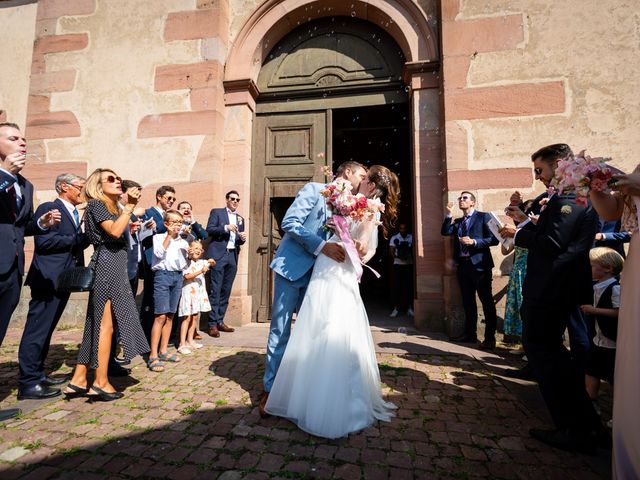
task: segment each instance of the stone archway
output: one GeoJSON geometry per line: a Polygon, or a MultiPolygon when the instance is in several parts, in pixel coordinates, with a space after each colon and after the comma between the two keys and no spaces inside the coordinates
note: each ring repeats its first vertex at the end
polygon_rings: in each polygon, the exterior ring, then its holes
{"type": "MultiPolygon", "coordinates": [[[[256,81],[263,63],[273,46],[292,30],[304,22],[326,17],[347,16],[367,21],[384,28],[399,46],[406,60],[404,67],[404,82],[410,87],[412,122],[413,197],[415,205],[416,278],[415,321],[417,326],[441,329],[443,325],[444,297],[443,277],[444,273],[444,245],[434,222],[440,223],[442,212],[443,178],[440,79],[439,52],[437,46],[436,24],[413,0],[357,0],[345,3],[332,0],[268,0],[253,13],[240,31],[227,58],[224,81],[226,110],[224,148],[224,173],[233,180],[245,185],[243,196],[250,196],[250,176],[252,152],[252,127],[255,110],[255,100],[259,92],[256,81]]],[[[243,312],[251,312],[251,300],[246,283],[240,287],[245,294],[241,295],[243,312]]]]}

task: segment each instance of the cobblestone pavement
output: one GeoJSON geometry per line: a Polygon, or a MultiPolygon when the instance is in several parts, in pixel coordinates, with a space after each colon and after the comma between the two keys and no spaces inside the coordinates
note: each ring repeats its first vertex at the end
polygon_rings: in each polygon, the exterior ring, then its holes
{"type": "MultiPolygon", "coordinates": [[[[331,478],[352,480],[449,478],[550,479],[592,479],[608,477],[609,453],[601,451],[599,457],[587,457],[551,449],[527,436],[529,427],[544,426],[547,420],[534,383],[510,380],[499,375],[504,366],[518,366],[519,360],[501,348],[496,356],[458,347],[412,331],[405,335],[383,329],[374,329],[385,396],[399,407],[397,418],[341,440],[326,440],[308,435],[281,418],[260,419],[256,407],[261,388],[264,354],[265,328],[244,327],[220,340],[206,339],[206,347],[177,364],[168,364],[164,373],[151,373],[140,359],[134,363],[131,378],[112,382],[127,395],[122,400],[110,403],[90,403],[85,399],[18,402],[24,413],[20,418],[0,424],[0,479],[124,479],[137,478],[204,479],[331,478]]],[[[17,366],[16,359],[20,332],[13,329],[0,352],[0,409],[16,405],[17,366]]],[[[81,331],[68,330],[55,333],[48,365],[55,374],[70,373],[76,357],[81,331]]]]}

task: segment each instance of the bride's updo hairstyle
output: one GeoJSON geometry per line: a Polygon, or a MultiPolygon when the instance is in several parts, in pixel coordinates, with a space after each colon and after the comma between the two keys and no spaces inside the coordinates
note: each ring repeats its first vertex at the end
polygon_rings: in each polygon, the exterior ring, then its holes
{"type": "Polygon", "coordinates": [[[375,189],[370,196],[379,198],[385,205],[385,211],[382,217],[383,234],[386,239],[388,233],[395,225],[398,214],[397,210],[400,199],[400,191],[399,180],[395,173],[394,173],[384,166],[378,165],[370,167],[367,174],[369,182],[375,184],[375,189]]]}

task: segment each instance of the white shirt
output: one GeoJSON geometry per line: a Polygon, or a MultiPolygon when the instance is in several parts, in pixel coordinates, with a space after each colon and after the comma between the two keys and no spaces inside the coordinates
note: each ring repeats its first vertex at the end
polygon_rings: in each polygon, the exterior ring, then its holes
{"type": "MultiPolygon", "coordinates": [[[[66,200],[60,197],[57,198],[62,202],[69,214],[74,220],[75,223],[75,218],[73,212],[78,209],[72,204],[66,200]]],[[[78,227],[78,224],[76,224],[76,227],[78,227]]],[[[78,217],[78,218],[80,222],[79,215],[78,217]]]]}
{"type": "MultiPolygon", "coordinates": [[[[229,231],[230,235],[229,240],[227,244],[227,249],[235,249],[236,233],[232,231],[229,231]]],[[[229,224],[233,224],[237,226],[238,225],[237,218],[237,213],[233,212],[227,208],[227,212],[229,219],[229,224]]]]}
{"type": "Polygon", "coordinates": [[[408,234],[404,237],[399,233],[391,237],[389,245],[395,248],[394,253],[395,251],[394,260],[394,265],[409,265],[413,263],[411,257],[407,259],[401,259],[397,257],[397,251],[396,238],[398,242],[404,242],[408,243],[409,249],[412,249],[413,243],[413,239],[411,234],[408,234]]]}
{"type": "MultiPolygon", "coordinates": [[[[614,349],[616,348],[616,342],[604,336],[600,329],[597,320],[595,324],[596,335],[594,337],[594,344],[600,347],[614,349]]],[[[593,305],[596,306],[600,300],[601,296],[610,284],[616,281],[616,279],[612,277],[612,278],[605,280],[594,285],[593,289],[594,291],[594,301],[593,305]]],[[[611,299],[612,303],[612,308],[619,308],[620,304],[620,285],[615,285],[612,290],[612,295],[611,299]]]]}
{"type": "Polygon", "coordinates": [[[158,234],[153,237],[153,251],[152,270],[155,271],[161,270],[182,272],[186,268],[189,245],[187,241],[179,236],[175,239],[171,239],[167,249],[165,250],[163,244],[168,233],[158,234]]]}

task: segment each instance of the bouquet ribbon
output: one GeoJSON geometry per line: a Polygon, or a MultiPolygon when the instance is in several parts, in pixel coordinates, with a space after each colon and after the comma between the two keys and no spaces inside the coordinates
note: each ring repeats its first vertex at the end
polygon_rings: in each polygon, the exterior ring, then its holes
{"type": "MultiPolygon", "coordinates": [[[[340,215],[333,215],[333,219],[336,232],[343,243],[347,254],[353,265],[356,271],[356,276],[359,283],[363,272],[363,266],[356,248],[355,243],[350,234],[348,228],[348,224],[346,218],[340,215]]],[[[365,264],[364,265],[378,278],[380,278],[380,274],[372,268],[365,264]]]]}

